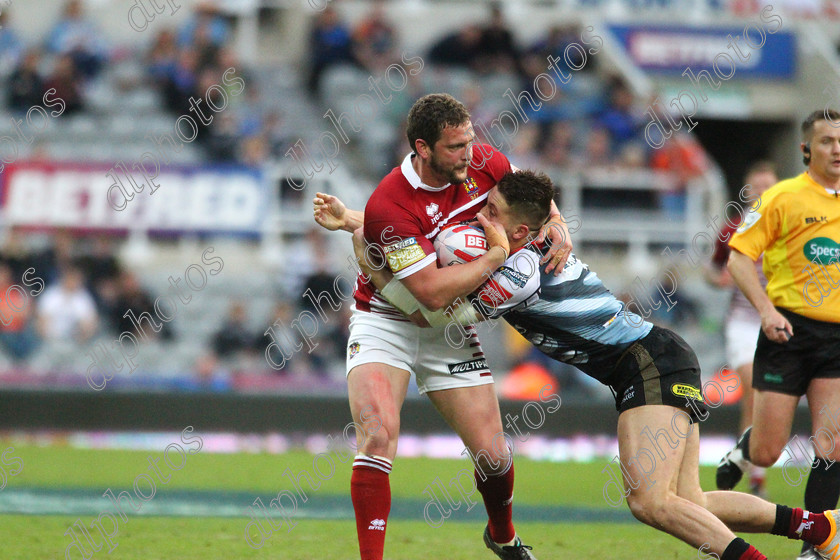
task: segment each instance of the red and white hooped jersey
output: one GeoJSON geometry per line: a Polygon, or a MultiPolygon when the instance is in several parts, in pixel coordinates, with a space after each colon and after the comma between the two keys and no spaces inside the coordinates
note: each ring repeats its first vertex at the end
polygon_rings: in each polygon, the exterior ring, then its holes
{"type": "MultiPolygon", "coordinates": [[[[378,185],[365,206],[364,230],[367,243],[380,245],[385,253],[388,267],[397,279],[403,279],[429,265],[436,265],[436,253],[432,241],[445,226],[474,218],[478,211],[484,206],[488,193],[511,168],[508,158],[487,144],[474,145],[467,180],[459,184],[450,184],[436,188],[423,184],[412,165],[412,154],[408,154],[400,166],[393,169],[378,185]]],[[[364,283],[359,276],[355,284],[355,309],[406,321],[404,316],[380,295],[372,283],[364,283]]]]}

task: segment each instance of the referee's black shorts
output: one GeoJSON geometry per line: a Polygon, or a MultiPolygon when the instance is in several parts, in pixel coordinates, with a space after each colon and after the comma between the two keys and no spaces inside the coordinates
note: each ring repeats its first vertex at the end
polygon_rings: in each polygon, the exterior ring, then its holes
{"type": "Polygon", "coordinates": [[[805,317],[782,308],[776,309],[789,320],[793,328],[793,336],[785,343],[777,343],[770,340],[760,331],[754,358],[753,373],[753,387],[760,390],[770,391],[797,396],[805,394],[811,380],[815,378],[840,378],[840,323],[823,322],[805,317]]]}
{"type": "Polygon", "coordinates": [[[646,405],[668,405],[682,409],[695,421],[705,416],[706,408],[702,394],[700,368],[694,351],[680,336],[670,330],[655,326],[648,335],[632,344],[624,353],[617,363],[614,373],[619,381],[611,386],[615,393],[616,409],[620,412],[646,405]]]}

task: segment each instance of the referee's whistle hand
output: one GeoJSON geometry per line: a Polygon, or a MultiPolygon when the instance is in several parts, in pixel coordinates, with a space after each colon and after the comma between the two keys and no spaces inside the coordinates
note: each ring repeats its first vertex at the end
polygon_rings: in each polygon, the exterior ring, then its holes
{"type": "Polygon", "coordinates": [[[762,317],[762,328],[764,333],[768,339],[774,342],[782,344],[787,343],[793,335],[793,328],[790,322],[781,314],[774,310],[765,317],[762,317]]]}

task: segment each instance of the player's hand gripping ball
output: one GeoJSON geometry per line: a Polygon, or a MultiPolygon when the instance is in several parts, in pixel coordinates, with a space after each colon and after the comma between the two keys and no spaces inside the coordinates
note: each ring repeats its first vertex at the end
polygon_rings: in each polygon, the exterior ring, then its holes
{"type": "Polygon", "coordinates": [[[439,233],[434,242],[438,262],[443,266],[449,266],[455,264],[461,264],[475,260],[488,251],[488,246],[485,235],[484,230],[478,226],[469,224],[460,224],[445,229],[439,233]]]}

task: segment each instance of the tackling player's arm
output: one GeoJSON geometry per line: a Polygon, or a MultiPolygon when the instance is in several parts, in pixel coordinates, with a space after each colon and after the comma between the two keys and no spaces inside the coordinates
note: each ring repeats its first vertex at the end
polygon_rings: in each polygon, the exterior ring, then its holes
{"type": "Polygon", "coordinates": [[[733,247],[728,260],[727,266],[732,278],[743,293],[760,314],[762,329],[766,336],[772,341],[778,343],[786,343],[793,334],[793,328],[790,322],[776,310],[760,283],[754,261],[749,257],[733,247]]]}
{"type": "Polygon", "coordinates": [[[549,273],[553,271],[555,276],[558,276],[563,270],[565,264],[573,248],[569,231],[565,220],[553,200],[552,203],[548,221],[541,229],[536,241],[540,243],[547,237],[551,243],[549,248],[545,255],[541,260],[541,264],[547,264],[544,272],[549,273]]]}
{"type": "Polygon", "coordinates": [[[336,197],[328,194],[320,193],[316,193],[313,202],[313,213],[315,221],[324,228],[331,231],[342,230],[351,233],[363,225],[364,219],[364,212],[356,210],[349,209],[336,197]]]}

